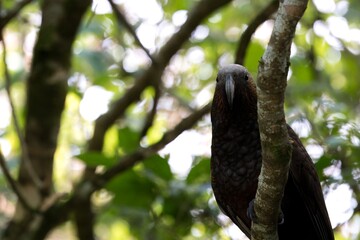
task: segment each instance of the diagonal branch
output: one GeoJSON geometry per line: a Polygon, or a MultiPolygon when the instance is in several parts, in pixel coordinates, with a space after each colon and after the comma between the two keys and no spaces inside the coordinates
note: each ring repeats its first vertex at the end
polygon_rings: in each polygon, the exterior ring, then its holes
{"type": "Polygon", "coordinates": [[[135,85],[131,88],[119,99],[114,102],[113,103],[108,112],[99,117],[96,122],[93,136],[89,143],[89,149],[91,150],[100,151],[102,148],[105,134],[108,129],[114,124],[117,119],[121,118],[129,105],[139,100],[140,95],[145,88],[161,80],[161,77],[165,68],[174,54],[178,51],[191,35],[191,34],[202,21],[212,13],[219,8],[230,2],[232,0],[222,0],[218,1],[214,0],[202,0],[195,6],[189,14],[188,18],[178,31],[173,35],[154,57],[156,64],[153,62],[151,66],[135,81],[135,85]]]}
{"type": "MultiPolygon", "coordinates": [[[[172,57],[182,46],[189,38],[191,34],[202,21],[217,9],[231,1],[232,0],[201,0],[191,11],[187,20],[182,26],[167,42],[154,57],[154,60],[151,65],[140,77],[135,80],[135,84],[120,98],[113,102],[108,111],[97,119],[96,121],[93,135],[88,144],[88,149],[92,151],[101,151],[103,147],[104,137],[107,131],[116,121],[122,117],[129,105],[139,100],[141,94],[146,87],[151,86],[159,86],[163,72],[172,57]]],[[[83,176],[82,180],[76,188],[74,195],[71,202],[75,202],[77,206],[83,206],[90,212],[92,206],[88,204],[88,200],[92,193],[117,174],[131,167],[138,162],[142,160],[149,154],[154,154],[156,150],[161,148],[171,141],[179,134],[183,131],[192,126],[195,122],[183,122],[170,134],[165,134],[162,142],[145,149],[141,148],[136,152],[122,159],[120,166],[116,166],[104,174],[104,176],[98,177],[95,174],[94,169],[87,168],[83,176]],[[94,181],[100,182],[94,186],[94,181]]],[[[92,213],[86,218],[80,218],[88,221],[77,221],[78,226],[83,225],[92,225],[93,221],[92,213]]],[[[205,111],[210,112],[210,107],[205,111]]],[[[81,217],[79,211],[78,217],[81,217]]]]}
{"type": "MultiPolygon", "coordinates": [[[[96,121],[94,133],[92,139],[90,139],[88,149],[95,151],[101,151],[103,146],[104,136],[107,130],[114,124],[117,119],[121,118],[129,105],[137,101],[145,88],[152,85],[158,86],[163,72],[172,57],[182,46],[188,39],[199,24],[208,16],[217,9],[231,1],[229,0],[201,0],[190,13],[188,19],[183,25],[168,41],[160,50],[158,54],[154,56],[156,64],[153,63],[135,82],[134,86],[129,89],[124,95],[113,103],[109,110],[96,121]]],[[[85,174],[82,179],[77,185],[68,201],[51,206],[45,213],[51,217],[61,214],[61,219],[54,217],[53,221],[41,223],[45,230],[38,233],[43,236],[53,228],[69,219],[72,212],[77,212],[77,224],[80,229],[82,224],[88,224],[92,225],[93,215],[86,221],[82,221],[81,211],[76,211],[84,202],[87,203],[92,193],[106,184],[109,180],[143,160],[148,156],[155,154],[160,149],[173,140],[184,131],[190,128],[202,117],[210,111],[210,103],[199,110],[194,112],[184,119],[173,129],[164,134],[160,141],[146,148],[141,148],[133,153],[122,158],[118,164],[101,175],[96,175],[89,169],[90,174],[85,174]]],[[[91,210],[91,206],[86,205],[84,209],[91,210]]]]}
{"type": "Polygon", "coordinates": [[[239,42],[235,57],[235,63],[243,65],[247,50],[253,34],[259,26],[267,20],[275,13],[278,8],[279,2],[278,0],[273,0],[252,20],[246,29],[241,36],[239,42]]]}
{"type": "Polygon", "coordinates": [[[108,0],[112,8],[117,19],[119,24],[123,25],[127,30],[133,37],[136,43],[146,54],[151,60],[154,64],[155,62],[155,60],[149,52],[147,48],[142,44],[136,33],[130,24],[127,20],[125,16],[122,12],[120,8],[118,8],[116,4],[112,1],[114,0],[108,0]]]}
{"type": "Polygon", "coordinates": [[[99,176],[98,180],[99,186],[103,186],[107,182],[118,174],[123,172],[132,167],[139,162],[149,157],[154,154],[160,150],[180,135],[184,131],[191,128],[193,125],[205,115],[208,114],[211,108],[211,104],[209,103],[202,108],[194,112],[184,119],[179,123],[171,130],[167,131],[160,140],[156,143],[146,148],[140,148],[136,151],[120,159],[118,163],[114,166],[99,176]]]}
{"type": "Polygon", "coordinates": [[[20,203],[29,211],[34,212],[38,212],[30,206],[30,205],[24,197],[21,192],[16,181],[13,179],[6,165],[6,162],[0,148],[0,166],[2,170],[6,180],[17,197],[20,203]]]}
{"type": "Polygon", "coordinates": [[[14,18],[26,5],[32,2],[32,0],[24,0],[22,1],[17,3],[14,7],[14,8],[6,12],[5,15],[1,16],[0,17],[0,31],[2,31],[2,30],[10,20],[14,18]]]}
{"type": "Polygon", "coordinates": [[[39,228],[39,235],[44,236],[54,227],[63,223],[69,219],[71,212],[80,208],[89,208],[92,206],[82,206],[83,202],[87,203],[88,199],[90,199],[91,194],[105,185],[114,177],[132,167],[136,164],[144,160],[148,157],[155,154],[178,136],[184,131],[190,128],[204,116],[210,112],[211,105],[210,103],[202,108],[194,112],[177,124],[177,126],[165,133],[161,139],[156,143],[146,148],[140,148],[134,152],[121,158],[117,164],[102,174],[96,175],[91,179],[83,179],[76,187],[73,192],[73,195],[66,201],[53,205],[45,211],[45,215],[51,219],[51,221],[42,223],[42,227],[39,228]]]}

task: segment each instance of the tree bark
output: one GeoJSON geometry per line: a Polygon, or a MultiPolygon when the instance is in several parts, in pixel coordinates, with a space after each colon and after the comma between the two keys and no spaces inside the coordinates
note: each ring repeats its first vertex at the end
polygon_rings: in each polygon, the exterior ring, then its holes
{"type": "Polygon", "coordinates": [[[36,233],[44,218],[41,213],[53,192],[53,158],[57,143],[57,139],[60,126],[61,117],[67,92],[67,82],[70,66],[70,61],[72,53],[72,46],[83,15],[90,4],[91,0],[79,0],[75,1],[65,0],[45,0],[42,4],[42,23],[39,32],[38,39],[35,46],[31,69],[27,82],[27,92],[24,149],[20,165],[19,178],[20,189],[29,204],[36,211],[30,211],[22,206],[21,202],[17,203],[15,215],[4,234],[4,239],[37,239],[36,233]]]}
{"type": "Polygon", "coordinates": [[[278,239],[277,230],[277,226],[281,200],[283,195],[285,184],[287,180],[289,166],[291,155],[291,145],[289,141],[284,112],[284,95],[287,84],[287,75],[289,66],[290,50],[297,23],[301,18],[307,6],[307,0],[285,0],[280,3],[273,30],[269,44],[259,64],[259,72],[257,81],[258,103],[258,117],[262,149],[262,165],[254,207],[257,221],[253,221],[252,228],[252,239],[260,240],[261,239],[272,240],[278,239]]]}

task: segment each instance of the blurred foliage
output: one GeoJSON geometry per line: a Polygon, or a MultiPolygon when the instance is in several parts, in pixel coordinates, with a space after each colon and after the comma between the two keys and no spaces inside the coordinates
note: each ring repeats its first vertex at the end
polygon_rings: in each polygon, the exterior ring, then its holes
{"type": "MultiPolygon", "coordinates": [[[[146,55],[135,43],[132,36],[117,22],[113,14],[107,10],[104,2],[96,1],[84,20],[73,47],[72,72],[69,82],[69,88],[57,152],[54,172],[56,189],[60,192],[70,191],[82,172],[84,165],[96,166],[98,171],[113,165],[119,157],[131,152],[141,146],[146,146],[156,141],[192,109],[203,105],[211,100],[216,72],[219,66],[233,62],[239,38],[250,22],[269,1],[253,0],[249,1],[235,1],[214,14],[195,31],[189,41],[173,58],[163,76],[162,96],[159,100],[157,115],[145,138],[138,143],[146,116],[154,104],[154,89],[147,89],[139,102],[127,109],[125,119],[121,121],[107,133],[103,153],[86,152],[86,145],[93,129],[93,121],[106,110],[110,100],[122,96],[134,83],[134,79],[151,63],[146,55]]],[[[310,3],[304,17],[298,26],[293,46],[286,101],[287,121],[300,136],[316,164],[326,194],[335,194],[338,186],[345,184],[350,186],[352,199],[342,199],[349,207],[346,218],[332,218],[338,239],[358,239],[359,226],[354,225],[359,221],[360,177],[360,42],[360,2],[356,0],[330,0],[326,4],[319,0],[310,3]]],[[[200,138],[209,138],[199,144],[184,147],[183,151],[188,153],[192,158],[191,168],[179,172],[171,162],[174,153],[163,151],[113,179],[105,188],[93,196],[97,214],[96,229],[99,239],[230,239],[229,221],[220,215],[211,192],[209,166],[210,138],[210,120],[206,118],[194,128],[200,138]],[[205,148],[209,151],[198,151],[205,148]]],[[[121,0],[119,6],[126,10],[126,15],[143,43],[154,54],[179,27],[193,5],[194,1],[140,0],[133,3],[121,0]],[[135,4],[145,4],[137,9],[135,4]]],[[[12,91],[20,123],[24,121],[25,80],[30,68],[32,49],[41,20],[38,3],[34,2],[26,7],[5,29],[4,35],[7,46],[7,66],[11,73],[12,91]]],[[[17,174],[20,149],[16,134],[12,124],[3,79],[0,83],[0,143],[12,174],[17,174]]],[[[265,49],[271,31],[272,19],[258,29],[249,45],[244,65],[256,76],[258,62],[265,49]]],[[[2,173],[0,179],[0,226],[4,225],[13,212],[15,197],[7,187],[2,173]]],[[[14,3],[10,0],[2,2],[2,9],[10,9],[14,3]]],[[[73,230],[66,224],[67,238],[72,238],[73,230]]],[[[0,62],[0,72],[4,72],[4,64],[0,62]]]]}

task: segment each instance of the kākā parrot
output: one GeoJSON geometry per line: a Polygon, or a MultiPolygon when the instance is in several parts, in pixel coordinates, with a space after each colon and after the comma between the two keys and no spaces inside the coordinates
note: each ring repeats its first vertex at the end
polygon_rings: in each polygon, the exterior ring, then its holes
{"type": "MultiPolygon", "coordinates": [[[[260,137],[257,116],[257,96],[255,84],[250,74],[244,66],[232,64],[222,68],[218,73],[211,111],[212,130],[211,183],[216,200],[221,210],[250,238],[251,234],[251,220],[247,213],[250,202],[255,198],[262,159],[260,137]]],[[[280,240],[288,239],[315,240],[327,240],[334,239],[333,233],[317,173],[313,163],[302,143],[291,127],[287,126],[292,145],[292,155],[287,182],[281,204],[282,218],[282,223],[278,225],[278,235],[280,240]]]]}

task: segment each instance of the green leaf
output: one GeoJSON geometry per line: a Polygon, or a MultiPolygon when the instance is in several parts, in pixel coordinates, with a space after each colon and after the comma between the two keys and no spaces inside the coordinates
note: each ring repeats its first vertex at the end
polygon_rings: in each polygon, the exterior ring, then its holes
{"type": "Polygon", "coordinates": [[[188,184],[200,183],[209,182],[211,177],[210,176],[210,159],[208,158],[203,158],[194,166],[193,166],[188,175],[186,180],[188,184]]]}
{"type": "Polygon", "coordinates": [[[137,172],[133,170],[129,170],[116,177],[107,184],[106,189],[114,193],[114,202],[120,205],[129,207],[138,208],[149,209],[156,196],[154,189],[154,184],[149,180],[137,172]]]}
{"type": "Polygon", "coordinates": [[[154,155],[143,162],[144,165],[146,169],[151,170],[154,174],[167,181],[171,180],[173,178],[173,174],[172,173],[168,162],[168,158],[164,158],[158,155],[154,155]]]}
{"type": "Polygon", "coordinates": [[[246,56],[244,62],[244,64],[251,73],[255,81],[256,77],[256,72],[257,74],[259,60],[260,60],[265,50],[263,46],[258,42],[254,41],[252,41],[249,45],[246,56]]]}
{"type": "Polygon", "coordinates": [[[112,166],[115,162],[115,158],[106,156],[102,153],[98,152],[86,152],[75,156],[75,157],[83,161],[87,166],[94,167],[101,165],[107,167],[112,166]]]}
{"type": "Polygon", "coordinates": [[[119,129],[118,133],[119,147],[122,149],[124,153],[128,153],[134,151],[139,145],[139,133],[135,131],[128,127],[123,127],[125,128],[119,129]]]}
{"type": "Polygon", "coordinates": [[[292,68],[294,78],[296,78],[296,87],[303,86],[307,86],[313,82],[315,77],[313,76],[312,71],[312,67],[309,63],[307,59],[299,58],[294,58],[291,65],[291,70],[292,68]]]}
{"type": "Polygon", "coordinates": [[[331,136],[326,139],[326,144],[331,147],[335,147],[335,148],[339,146],[344,145],[346,144],[346,140],[341,137],[337,136],[331,136]]]}
{"type": "Polygon", "coordinates": [[[334,159],[330,156],[326,154],[322,156],[321,156],[315,164],[315,167],[317,171],[319,174],[320,181],[324,180],[323,174],[323,170],[329,166],[331,165],[331,160],[334,159]]]}
{"type": "Polygon", "coordinates": [[[193,202],[190,196],[186,194],[185,190],[183,185],[183,189],[178,189],[170,195],[164,197],[163,208],[163,214],[166,215],[172,216],[175,220],[176,217],[178,221],[180,218],[184,222],[188,221],[190,216],[189,215],[188,209],[190,209],[193,202]]]}

